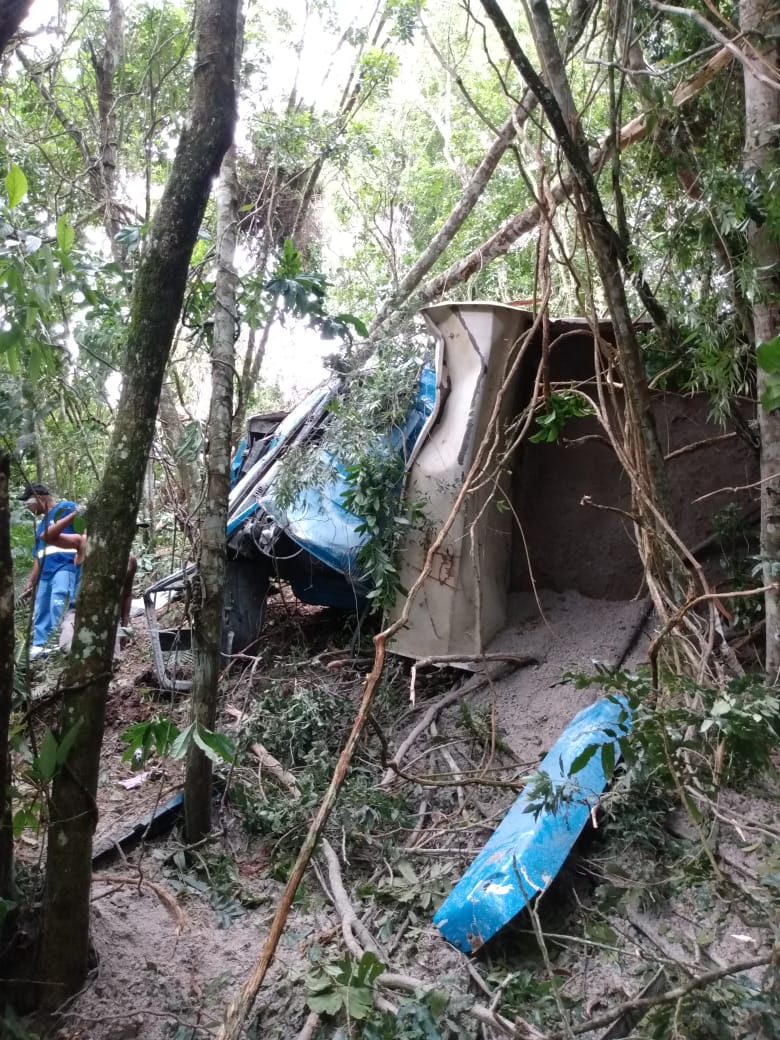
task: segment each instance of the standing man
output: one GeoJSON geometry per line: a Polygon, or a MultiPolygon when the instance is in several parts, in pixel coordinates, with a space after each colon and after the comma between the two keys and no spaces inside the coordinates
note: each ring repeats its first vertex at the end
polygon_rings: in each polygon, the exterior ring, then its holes
{"type": "MultiPolygon", "coordinates": [[[[75,599],[78,569],[75,562],[76,550],[47,543],[45,536],[50,525],[77,510],[76,504],[69,500],[56,501],[45,484],[35,483],[26,486],[19,498],[33,514],[42,518],[36,529],[33,568],[24,588],[24,594],[28,594],[36,587],[33,628],[33,635],[30,657],[34,658],[43,654],[45,645],[52,631],[56,629],[69,602],[75,599]]],[[[75,530],[69,525],[66,532],[76,534],[75,530]]]]}

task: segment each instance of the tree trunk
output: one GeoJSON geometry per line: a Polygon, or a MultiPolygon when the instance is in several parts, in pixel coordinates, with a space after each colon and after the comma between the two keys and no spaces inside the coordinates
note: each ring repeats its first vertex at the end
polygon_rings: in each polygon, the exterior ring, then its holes
{"type": "MultiPolygon", "coordinates": [[[[627,302],[622,275],[621,244],[607,217],[598,190],[586,143],[553,28],[549,10],[544,0],[535,0],[531,5],[535,39],[545,73],[545,83],[525,56],[500,6],[493,0],[481,0],[482,5],[496,28],[515,66],[539,101],[567,161],[576,187],[575,200],[594,254],[615,334],[623,380],[627,423],[632,439],[628,446],[632,467],[631,477],[637,503],[640,507],[645,496],[658,506],[661,513],[667,513],[669,496],[663,456],[658,439],[640,350],[627,302]]],[[[643,506],[641,512],[647,524],[646,534],[656,526],[643,506]]]]}
{"type": "MultiPolygon", "coordinates": [[[[218,703],[218,683],[221,661],[226,554],[226,532],[230,475],[233,393],[233,376],[235,369],[235,344],[239,327],[235,262],[238,215],[238,188],[234,147],[230,147],[223,161],[221,175],[216,191],[217,225],[217,267],[211,373],[212,384],[207,434],[205,507],[200,525],[200,550],[198,562],[198,585],[193,612],[194,664],[192,709],[195,722],[211,731],[215,727],[218,703]]],[[[188,757],[184,791],[185,841],[193,845],[209,834],[211,827],[212,788],[212,760],[194,743],[188,757]]],[[[236,51],[241,50],[239,30],[236,51]]]]}
{"type": "MultiPolygon", "coordinates": [[[[758,68],[751,62],[744,63],[745,115],[745,140],[744,163],[746,172],[763,182],[763,192],[769,191],[769,177],[776,172],[778,159],[777,136],[780,119],[780,88],[767,82],[766,72],[780,70],[780,8],[770,0],[744,0],[740,8],[742,31],[761,54],[765,66],[758,68]]],[[[780,678],[780,446],[780,410],[768,411],[759,404],[758,412],[761,444],[761,550],[764,572],[764,584],[772,587],[765,595],[766,621],[766,673],[768,682],[774,685],[780,678]]],[[[753,331],[756,345],[774,339],[780,331],[780,244],[769,220],[750,224],[749,241],[756,285],[753,313],[753,331]]],[[[763,389],[766,375],[759,369],[759,394],[763,389]]]]}
{"type": "Polygon", "coordinates": [[[92,837],[97,815],[95,798],[120,594],[133,537],[164,372],[184,296],[189,261],[213,181],[232,138],[235,111],[234,56],[237,0],[202,0],[197,6],[197,48],[188,121],[180,139],[167,185],[151,226],[134,287],[128,334],[124,381],[103,481],[88,514],[90,532],[71,659],[65,680],[59,736],[78,726],[70,758],[53,782],[47,849],[45,914],[39,966],[42,1006],[53,1009],[82,985],[87,971],[92,837]]]}
{"type": "Polygon", "coordinates": [[[97,55],[90,41],[91,57],[96,80],[100,136],[98,168],[102,184],[101,197],[104,210],[103,221],[115,259],[121,260],[123,251],[115,237],[121,226],[120,212],[116,199],[116,177],[118,162],[118,144],[117,103],[115,85],[116,73],[122,53],[124,40],[124,12],[121,0],[110,0],[104,48],[101,55],[97,55]]]}
{"type": "Polygon", "coordinates": [[[14,682],[14,589],[10,529],[9,485],[10,481],[10,455],[0,449],[0,899],[11,899],[13,892],[13,839],[10,796],[11,772],[8,741],[14,682]]]}
{"type": "Polygon", "coordinates": [[[5,0],[0,5],[0,55],[17,32],[21,23],[26,17],[32,4],[32,0],[5,0]]]}
{"type": "Polygon", "coordinates": [[[167,457],[164,469],[168,503],[190,544],[194,537],[195,513],[202,494],[202,475],[198,465],[177,452],[185,429],[185,423],[180,416],[173,387],[175,378],[175,362],[170,362],[167,371],[167,376],[162,385],[158,411],[157,424],[161,434],[162,446],[167,457]]]}

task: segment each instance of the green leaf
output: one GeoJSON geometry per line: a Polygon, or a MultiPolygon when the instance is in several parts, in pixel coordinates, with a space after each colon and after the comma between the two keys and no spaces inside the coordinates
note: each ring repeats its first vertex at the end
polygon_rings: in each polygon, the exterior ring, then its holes
{"type": "Polygon", "coordinates": [[[13,901],[0,896],[0,927],[2,925],[8,915],[16,908],[17,904],[13,901]]]}
{"type": "Polygon", "coordinates": [[[37,757],[36,755],[35,764],[36,770],[41,779],[48,781],[53,777],[57,767],[58,755],[58,743],[53,733],[50,729],[45,732],[37,757]]]}
{"type": "Polygon", "coordinates": [[[56,231],[57,242],[61,251],[66,254],[70,252],[75,242],[75,233],[74,229],[65,216],[61,215],[57,220],[56,231]]]}
{"type": "Polygon", "coordinates": [[[359,318],[353,315],[347,314],[338,314],[333,316],[333,320],[344,325],[350,325],[354,328],[358,335],[364,338],[368,338],[368,329],[364,322],[359,318]]]}
{"type": "Polygon", "coordinates": [[[9,208],[13,209],[23,200],[27,193],[28,185],[26,177],[23,171],[13,162],[5,179],[5,185],[9,208]]]}
{"type": "Polygon", "coordinates": [[[762,407],[767,411],[773,411],[780,408],[780,373],[772,373],[765,378],[762,392],[761,401],[762,407]]]}
{"type": "Polygon", "coordinates": [[[357,970],[355,976],[359,983],[366,986],[372,985],[377,978],[381,975],[385,968],[384,964],[370,951],[366,951],[361,958],[357,966],[357,970]]]}
{"type": "Polygon", "coordinates": [[[185,428],[181,438],[174,452],[174,457],[190,462],[195,462],[198,458],[204,445],[203,432],[199,423],[195,422],[191,422],[185,428]]]}
{"type": "Polygon", "coordinates": [[[346,989],[344,1002],[346,1011],[350,1017],[356,1020],[364,1020],[369,1016],[373,1008],[373,999],[370,991],[362,986],[346,989]]]}
{"type": "Polygon", "coordinates": [[[604,775],[608,780],[614,772],[616,762],[615,745],[610,740],[602,745],[601,750],[601,762],[604,775]]]}
{"type": "Polygon", "coordinates": [[[773,374],[780,372],[780,334],[772,339],[761,343],[757,346],[756,353],[756,360],[759,368],[768,373],[773,374]]]}
{"type": "Polygon", "coordinates": [[[337,991],[333,990],[328,990],[317,994],[309,993],[306,998],[306,1002],[312,1011],[318,1014],[336,1015],[341,1008],[342,1004],[341,994],[337,991]]]}
{"type": "Polygon", "coordinates": [[[9,330],[0,332],[0,353],[9,352],[15,349],[23,340],[22,332],[19,326],[14,326],[9,330]]]}
{"type": "Polygon", "coordinates": [[[224,761],[230,763],[236,755],[235,748],[231,740],[224,734],[212,731],[197,724],[193,737],[194,742],[212,761],[217,762],[224,761]]]}
{"type": "Polygon", "coordinates": [[[40,825],[39,812],[40,807],[34,802],[32,805],[23,807],[14,813],[12,824],[13,836],[18,839],[27,828],[36,833],[40,825]]]}
{"type": "Polygon", "coordinates": [[[601,746],[598,744],[590,744],[580,754],[576,756],[569,767],[568,774],[570,776],[574,775],[582,770],[589,763],[601,746]]]}
{"type": "Polygon", "coordinates": [[[64,764],[75,742],[82,720],[78,719],[72,727],[66,733],[59,744],[56,757],[57,765],[60,766],[64,764]]]}
{"type": "Polygon", "coordinates": [[[153,717],[153,719],[137,723],[127,728],[121,735],[121,739],[128,742],[129,746],[123,754],[123,760],[132,761],[134,769],[142,766],[154,747],[159,757],[165,757],[169,752],[174,741],[180,732],[177,726],[168,718],[153,717]]]}
{"type": "Polygon", "coordinates": [[[186,756],[195,738],[196,724],[193,722],[178,734],[171,747],[171,757],[174,759],[180,759],[186,756]]]}

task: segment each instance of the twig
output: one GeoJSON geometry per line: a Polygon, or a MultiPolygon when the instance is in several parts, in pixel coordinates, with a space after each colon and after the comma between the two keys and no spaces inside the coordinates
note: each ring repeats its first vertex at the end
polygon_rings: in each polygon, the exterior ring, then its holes
{"type": "Polygon", "coordinates": [[[728,433],[690,443],[679,448],[665,455],[664,461],[668,463],[671,460],[717,443],[736,438],[738,433],[734,431],[728,433]]]}
{"type": "MultiPolygon", "coordinates": [[[[462,784],[461,782],[463,778],[459,768],[451,752],[445,747],[439,747],[437,750],[444,762],[445,766],[449,768],[455,788],[458,802],[459,810],[462,811],[465,805],[465,796],[462,784]]],[[[430,728],[431,736],[435,739],[438,735],[438,730],[435,722],[432,722],[430,728]]]]}
{"type": "MultiPolygon", "coordinates": [[[[603,1015],[585,1021],[572,1026],[570,1031],[575,1035],[580,1035],[609,1025],[627,1012],[649,1008],[664,1004],[675,1003],[690,994],[728,976],[771,964],[780,956],[780,945],[775,945],[768,954],[742,960],[694,977],[687,983],[655,996],[641,997],[620,1004],[603,1015]]],[[[567,1033],[561,1030],[549,1034],[544,1040],[565,1040],[567,1033]]]]}
{"type": "Polygon", "coordinates": [[[450,691],[430,705],[423,716],[408,733],[388,763],[388,767],[380,782],[379,787],[387,786],[394,778],[396,774],[396,768],[417,738],[444,709],[461,698],[484,688],[489,682],[496,681],[513,670],[508,667],[493,675],[481,677],[475,681],[469,682],[450,691]]]}
{"type": "Polygon", "coordinates": [[[425,667],[464,663],[486,663],[494,661],[510,662],[517,667],[539,663],[538,657],[530,655],[524,655],[513,653],[496,653],[468,654],[452,654],[431,656],[417,660],[414,667],[418,669],[425,667]]]}
{"type": "Polygon", "coordinates": [[[312,1011],[307,1017],[303,1026],[295,1038],[295,1040],[313,1040],[319,1028],[321,1021],[320,1015],[312,1011]]]}
{"type": "Polygon", "coordinates": [[[405,845],[405,849],[410,849],[414,847],[423,829],[428,810],[428,801],[422,800],[417,815],[417,822],[405,845]]]}
{"type": "MultiPolygon", "coordinates": [[[[368,930],[358,917],[350,900],[343,883],[340,865],[337,855],[327,839],[322,839],[321,844],[322,855],[326,865],[331,889],[333,904],[339,916],[346,942],[348,936],[358,935],[362,947],[371,950],[379,959],[384,959],[383,952],[368,930]]],[[[358,958],[362,955],[363,949],[356,954],[358,958]]]]}
{"type": "Polygon", "coordinates": [[[296,777],[290,772],[272,755],[260,743],[253,743],[250,749],[260,763],[261,770],[263,769],[287,789],[297,800],[301,794],[296,777]]]}
{"type": "Polygon", "coordinates": [[[160,885],[145,878],[94,874],[93,882],[100,882],[108,884],[125,885],[131,885],[137,889],[141,886],[148,887],[160,900],[176,922],[178,935],[186,925],[186,918],[181,908],[172,894],[160,885]]]}
{"type": "MultiPolygon", "coordinates": [[[[546,1040],[545,1035],[519,1016],[515,1016],[514,1023],[489,1008],[475,1004],[466,1010],[466,1013],[478,1021],[499,1030],[503,1034],[516,1040],[546,1040]]],[[[435,984],[410,976],[393,973],[383,973],[376,979],[376,984],[392,989],[396,989],[408,992],[430,992],[438,989],[435,984]]]]}
{"type": "Polygon", "coordinates": [[[780,477],[780,473],[774,473],[766,477],[763,477],[759,480],[745,485],[729,487],[725,486],[698,497],[691,502],[695,504],[722,493],[732,493],[759,488],[764,484],[775,480],[780,477]]]}
{"type": "Polygon", "coordinates": [[[648,650],[648,659],[652,668],[656,668],[656,660],[661,644],[668,634],[683,621],[688,613],[694,608],[702,603],[709,602],[714,602],[720,606],[722,598],[751,598],[776,588],[776,583],[745,590],[737,590],[724,593],[704,593],[689,600],[680,607],[668,620],[651,644],[648,650]]]}

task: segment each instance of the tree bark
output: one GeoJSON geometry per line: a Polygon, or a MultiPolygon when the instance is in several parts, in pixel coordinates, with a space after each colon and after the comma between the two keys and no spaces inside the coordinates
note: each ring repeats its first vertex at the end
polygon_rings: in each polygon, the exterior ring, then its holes
{"type": "Polygon", "coordinates": [[[26,17],[32,4],[32,0],[0,0],[0,55],[3,52],[18,30],[22,22],[26,17]]]}
{"type": "MultiPolygon", "coordinates": [[[[235,344],[239,326],[235,261],[238,217],[238,185],[236,173],[235,149],[232,145],[225,156],[216,192],[217,224],[217,265],[211,373],[211,394],[207,433],[206,474],[206,502],[199,530],[200,546],[193,624],[195,656],[192,701],[193,716],[198,725],[213,731],[216,722],[218,703],[218,681],[221,664],[224,592],[226,565],[226,534],[230,473],[235,344]]],[[[212,760],[194,743],[188,755],[184,792],[185,838],[190,845],[210,834],[212,815],[212,760]]],[[[237,56],[241,50],[241,30],[237,34],[237,56]]]]}
{"type": "Polygon", "coordinates": [[[96,793],[107,696],[121,591],[132,541],[164,372],[184,296],[189,261],[210,192],[211,182],[231,141],[235,115],[234,58],[237,0],[202,0],[197,6],[197,44],[188,121],[179,142],[168,182],[151,227],[134,286],[126,352],[125,376],[102,484],[88,513],[90,531],[70,666],[65,676],[59,736],[78,726],[71,755],[53,783],[48,834],[45,911],[39,967],[42,1006],[53,1009],[80,987],[87,971],[92,837],[97,815],[96,793]]]}
{"type": "Polygon", "coordinates": [[[115,259],[121,260],[123,250],[115,238],[121,226],[120,212],[116,199],[116,177],[118,162],[118,133],[115,83],[117,70],[124,44],[124,12],[121,0],[110,0],[104,48],[101,55],[96,54],[90,41],[92,62],[96,80],[100,137],[98,167],[102,185],[100,196],[104,210],[103,221],[115,259]]]}
{"type": "Polygon", "coordinates": [[[14,627],[14,590],[10,527],[9,487],[10,481],[10,455],[0,448],[0,899],[11,899],[13,892],[13,838],[10,795],[11,779],[11,768],[8,742],[13,693],[15,636],[14,627]]]}
{"type": "MultiPolygon", "coordinates": [[[[759,404],[758,414],[761,443],[761,553],[764,571],[766,622],[766,672],[768,683],[776,685],[780,676],[780,410],[768,411],[759,404]]],[[[778,155],[777,136],[780,123],[780,81],[771,86],[765,75],[759,76],[758,62],[744,63],[745,115],[745,139],[744,164],[746,172],[756,177],[764,177],[764,191],[768,190],[769,176],[777,171],[778,155]]],[[[780,243],[768,219],[760,223],[754,220],[749,227],[749,243],[756,283],[756,292],[753,309],[753,332],[756,346],[777,336],[780,330],[780,243]]],[[[780,8],[771,0],[744,0],[740,8],[742,31],[760,53],[763,60],[762,72],[780,70],[780,8]]],[[[763,391],[766,375],[760,368],[758,374],[759,394],[763,391]]]]}
{"type": "Polygon", "coordinates": [[[595,258],[614,330],[623,378],[628,427],[634,436],[630,449],[633,473],[629,474],[636,489],[640,487],[665,515],[668,511],[669,494],[663,456],[658,439],[640,351],[628,305],[622,275],[622,247],[618,236],[608,220],[596,183],[594,171],[553,28],[549,10],[544,0],[532,0],[531,7],[536,43],[544,67],[546,83],[537,73],[522,50],[497,0],[480,0],[518,71],[538,99],[569,165],[575,188],[575,203],[580,212],[595,258]]]}

